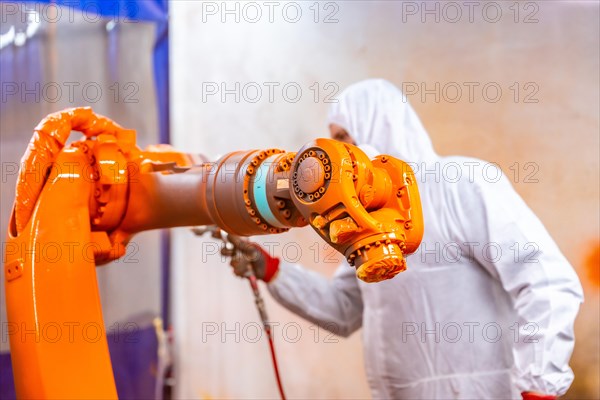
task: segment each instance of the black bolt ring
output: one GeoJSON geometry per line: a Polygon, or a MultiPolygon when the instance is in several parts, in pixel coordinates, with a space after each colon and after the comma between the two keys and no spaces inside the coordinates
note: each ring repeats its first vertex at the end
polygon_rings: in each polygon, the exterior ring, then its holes
{"type": "Polygon", "coordinates": [[[293,189],[297,197],[307,202],[314,202],[323,196],[329,185],[331,177],[331,161],[327,154],[321,148],[309,148],[300,155],[294,169],[292,176],[292,183],[293,189]],[[300,188],[297,181],[298,175],[297,169],[302,162],[309,157],[317,157],[324,166],[325,173],[324,176],[324,184],[318,188],[315,192],[309,193],[304,193],[300,188]]]}

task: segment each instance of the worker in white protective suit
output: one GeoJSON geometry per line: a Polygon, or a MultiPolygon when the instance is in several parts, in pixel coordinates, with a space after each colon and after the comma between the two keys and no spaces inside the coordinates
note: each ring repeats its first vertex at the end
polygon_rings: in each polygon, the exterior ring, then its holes
{"type": "MultiPolygon", "coordinates": [[[[435,153],[428,135],[416,114],[398,89],[385,80],[367,80],[347,87],[330,110],[329,121],[332,137],[357,144],[371,156],[381,153],[388,154],[410,163],[417,177],[424,215],[425,233],[419,250],[407,258],[407,270],[390,280],[377,283],[364,283],[356,278],[354,268],[342,264],[331,280],[298,265],[279,260],[262,251],[260,259],[252,263],[257,275],[268,282],[269,291],[280,304],[302,317],[341,336],[348,336],[362,327],[366,370],[373,398],[382,399],[505,399],[509,398],[550,399],[565,393],[574,378],[568,363],[574,346],[573,323],[583,298],[581,285],[575,272],[541,223],[504,177],[491,172],[490,164],[467,157],[441,157],[435,153]]],[[[244,269],[239,258],[231,263],[241,275],[244,269]]]]}

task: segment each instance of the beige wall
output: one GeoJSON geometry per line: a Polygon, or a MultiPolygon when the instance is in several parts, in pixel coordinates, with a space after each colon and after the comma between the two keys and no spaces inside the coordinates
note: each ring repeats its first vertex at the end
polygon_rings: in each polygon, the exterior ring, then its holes
{"type": "MultiPolygon", "coordinates": [[[[455,23],[455,10],[442,3],[427,2],[429,9],[439,8],[439,23],[434,14],[421,14],[423,2],[349,2],[319,3],[320,14],[316,23],[313,2],[297,2],[287,8],[287,22],[282,13],[284,3],[277,3],[271,24],[266,4],[259,3],[263,16],[254,24],[255,10],[239,4],[239,23],[234,14],[222,15],[222,2],[174,2],[172,6],[172,113],[174,145],[214,156],[236,149],[275,147],[295,150],[315,136],[326,136],[326,93],[366,77],[382,77],[408,89],[423,85],[430,90],[439,82],[439,102],[432,93],[421,99],[421,92],[408,96],[427,128],[439,153],[468,155],[499,163],[520,193],[544,223],[584,281],[586,300],[577,323],[578,343],[572,363],[577,377],[569,396],[598,398],[599,287],[587,279],[586,257],[597,248],[599,235],[599,85],[598,2],[476,3],[471,17],[464,2],[456,2],[463,16],[455,23]],[[240,81],[240,102],[230,93],[224,100],[205,91],[223,84],[231,88],[240,81]],[[280,89],[287,83],[300,86],[303,95],[296,104],[285,99],[280,89]],[[271,103],[264,81],[279,83],[271,103]],[[263,88],[263,97],[254,104],[252,86],[263,88]],[[303,10],[300,20],[292,24],[295,4],[303,10]],[[492,102],[494,85],[502,90],[500,101],[492,102]],[[324,17],[332,11],[337,22],[324,23],[324,17]],[[456,85],[463,90],[459,101],[453,102],[456,85]],[[477,84],[470,101],[468,90],[469,81],[477,84]],[[318,101],[313,100],[315,81],[320,88],[318,101]],[[481,89],[488,83],[487,99],[481,89]],[[496,20],[497,4],[502,16],[496,20]],[[520,93],[515,100],[516,81],[520,93]]],[[[183,229],[175,233],[175,321],[179,398],[260,398],[277,396],[265,341],[249,343],[255,332],[251,328],[257,317],[246,282],[234,278],[219,257],[206,255],[212,249],[183,229]],[[238,344],[232,332],[222,340],[217,335],[201,337],[216,326],[242,334],[238,344]]],[[[369,394],[363,369],[360,332],[349,339],[328,344],[323,332],[315,339],[312,327],[266,298],[272,319],[281,325],[299,323],[302,339],[292,344],[296,325],[287,325],[287,335],[275,331],[282,371],[289,398],[367,398],[369,394]]],[[[301,262],[327,276],[336,268],[334,263],[314,262],[316,237],[308,229],[262,240],[302,244],[301,262]]],[[[294,247],[288,247],[288,258],[295,258],[294,247]]],[[[228,2],[231,10],[237,2],[228,2]]],[[[295,96],[290,86],[288,96],[295,96]]]]}

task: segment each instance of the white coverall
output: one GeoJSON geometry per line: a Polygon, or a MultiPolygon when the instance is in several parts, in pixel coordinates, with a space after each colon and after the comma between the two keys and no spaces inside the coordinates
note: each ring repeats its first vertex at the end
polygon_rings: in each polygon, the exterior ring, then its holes
{"type": "Polygon", "coordinates": [[[331,280],[300,266],[282,261],[278,277],[268,285],[270,292],[279,303],[304,318],[342,336],[348,336],[362,326],[366,369],[372,396],[379,399],[452,399],[521,398],[520,391],[530,391],[558,395],[564,394],[574,378],[568,363],[574,346],[573,323],[584,296],[577,275],[541,223],[497,168],[480,160],[463,157],[440,157],[434,151],[429,137],[416,114],[398,89],[385,80],[367,80],[353,85],[344,91],[330,112],[329,121],[344,127],[358,145],[370,145],[380,152],[410,162],[417,176],[424,215],[425,233],[419,251],[407,258],[407,270],[390,280],[366,284],[355,277],[355,270],[344,263],[331,280]]]}

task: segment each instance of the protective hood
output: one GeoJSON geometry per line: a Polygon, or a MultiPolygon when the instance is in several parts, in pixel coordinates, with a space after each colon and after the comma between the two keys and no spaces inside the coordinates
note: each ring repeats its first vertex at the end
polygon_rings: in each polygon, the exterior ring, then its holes
{"type": "Polygon", "coordinates": [[[357,83],[350,86],[339,95],[337,103],[333,103],[329,111],[328,124],[334,123],[344,128],[359,146],[369,145],[375,148],[379,153],[388,154],[399,158],[407,162],[420,163],[431,161],[437,158],[430,139],[420,120],[402,92],[390,82],[382,79],[369,79],[357,83]]]}

